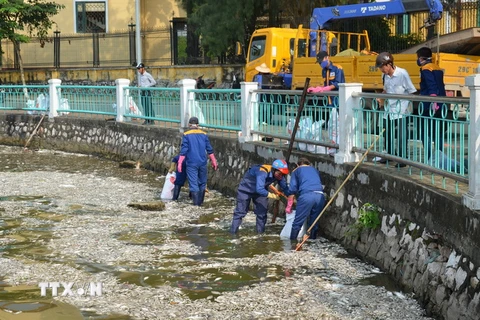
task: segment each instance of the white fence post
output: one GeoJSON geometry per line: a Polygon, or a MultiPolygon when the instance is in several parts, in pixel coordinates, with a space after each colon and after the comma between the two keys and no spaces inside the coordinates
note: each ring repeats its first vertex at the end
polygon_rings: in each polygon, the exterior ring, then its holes
{"type": "Polygon", "coordinates": [[[359,104],[359,98],[352,97],[352,93],[357,92],[362,92],[362,83],[343,83],[339,85],[339,129],[339,148],[337,153],[335,154],[334,159],[335,163],[340,164],[357,161],[361,158],[351,151],[354,146],[354,136],[356,124],[354,120],[353,108],[358,108],[359,104]]]}
{"type": "Polygon", "coordinates": [[[179,81],[180,91],[180,132],[184,132],[184,128],[188,127],[188,121],[191,115],[191,112],[189,106],[189,99],[188,90],[195,89],[196,81],[192,79],[184,79],[179,81]]]}
{"type": "Polygon", "coordinates": [[[258,82],[241,82],[241,112],[242,116],[241,123],[241,134],[239,137],[239,142],[243,143],[246,142],[259,140],[258,135],[253,136],[251,133],[256,118],[258,118],[258,94],[253,91],[258,89],[258,82]]]}
{"type": "Polygon", "coordinates": [[[58,86],[60,86],[62,81],[59,79],[50,79],[49,81],[48,79],[49,89],[49,118],[53,118],[58,116],[58,112],[57,111],[59,106],[60,98],[57,89],[58,86]]]}
{"type": "Polygon", "coordinates": [[[463,195],[463,204],[467,207],[473,210],[480,210],[480,170],[477,169],[480,168],[480,73],[466,78],[466,84],[470,90],[470,126],[468,134],[469,136],[469,143],[468,147],[469,153],[469,164],[468,168],[469,186],[469,191],[463,195]]]}
{"type": "Polygon", "coordinates": [[[124,88],[129,86],[130,82],[130,80],[128,79],[124,79],[120,78],[122,79],[117,79],[115,80],[116,88],[116,113],[117,111],[116,120],[117,122],[121,122],[125,121],[124,116],[126,108],[128,93],[124,93],[124,88]]]}

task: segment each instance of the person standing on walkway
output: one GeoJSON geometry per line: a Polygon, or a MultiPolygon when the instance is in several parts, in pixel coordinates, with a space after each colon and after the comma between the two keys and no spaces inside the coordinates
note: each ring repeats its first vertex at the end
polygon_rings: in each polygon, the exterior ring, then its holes
{"type": "Polygon", "coordinates": [[[267,219],[268,202],[268,198],[277,199],[279,197],[268,191],[271,184],[277,182],[284,193],[288,192],[288,188],[285,176],[289,173],[287,161],[281,159],[277,159],[270,165],[256,165],[249,168],[240,182],[237,192],[237,202],[234,210],[232,224],[230,230],[231,233],[236,234],[238,231],[243,219],[249,210],[250,202],[253,201],[254,207],[254,213],[256,216],[256,229],[257,233],[264,233],[267,219]]]}
{"type": "Polygon", "coordinates": [[[211,161],[214,170],[218,170],[218,164],[208,137],[206,133],[198,128],[199,122],[198,117],[191,117],[188,124],[190,129],[184,133],[181,146],[180,154],[177,166],[178,172],[183,173],[183,163],[186,162],[186,169],[190,192],[194,205],[201,206],[203,203],[206,189],[207,179],[207,154],[211,161]]]}
{"type": "MultiPolygon", "coordinates": [[[[306,92],[313,93],[333,91],[339,91],[339,83],[345,83],[345,77],[344,72],[341,66],[335,65],[330,61],[329,54],[325,51],[319,51],[316,58],[322,69],[322,76],[324,80],[324,86],[312,87],[308,88],[306,92]]],[[[338,117],[338,97],[328,97],[328,104],[331,108],[329,116],[328,114],[324,117],[327,124],[329,139],[334,143],[338,144],[339,140],[338,132],[339,128],[338,117]]],[[[338,150],[329,147],[328,152],[331,156],[338,150]]]]}
{"type": "MultiPolygon", "coordinates": [[[[423,117],[419,119],[418,131],[423,144],[424,152],[424,159],[429,160],[432,155],[432,141],[435,140],[435,149],[443,152],[443,135],[445,130],[439,127],[436,119],[442,119],[442,109],[440,104],[428,102],[421,102],[419,106],[419,115],[423,117]]],[[[423,47],[416,51],[417,57],[417,64],[420,68],[420,95],[427,96],[446,96],[443,70],[437,65],[432,62],[432,50],[427,47],[423,47]]]]}
{"type": "MultiPolygon", "coordinates": [[[[306,158],[299,158],[297,164],[297,168],[292,171],[290,180],[289,193],[286,209],[286,214],[291,214],[295,196],[297,197],[296,212],[291,231],[290,238],[292,240],[296,240],[306,219],[307,221],[307,228],[310,228],[323,209],[326,201],[324,195],[322,182],[318,170],[311,166],[311,162],[306,158]]],[[[312,228],[309,239],[316,239],[318,228],[318,223],[312,228]]]]}
{"type": "Polygon", "coordinates": [[[172,160],[172,161],[171,165],[169,169],[169,173],[176,172],[172,200],[177,201],[181,190],[181,189],[184,185],[186,181],[187,176],[186,169],[186,163],[184,160],[180,171],[177,170],[179,158],[180,158],[180,155],[176,155],[172,160]]]}
{"type": "Polygon", "coordinates": [[[306,90],[310,93],[324,92],[333,91],[338,91],[340,83],[345,83],[345,77],[344,72],[341,66],[335,65],[330,61],[329,54],[325,51],[319,51],[316,57],[317,61],[322,69],[322,76],[324,80],[324,86],[311,87],[306,90]]]}
{"type": "MultiPolygon", "coordinates": [[[[387,153],[401,157],[406,158],[407,128],[407,118],[410,113],[409,108],[410,101],[406,100],[389,99],[384,102],[385,113],[384,111],[384,141],[387,153]]],[[[376,66],[383,73],[382,77],[384,86],[383,93],[394,94],[412,94],[417,91],[413,84],[407,71],[404,69],[394,65],[394,57],[388,52],[381,52],[376,59],[376,66]]],[[[379,157],[375,157],[374,161],[382,163],[387,161],[379,157]]],[[[397,167],[403,167],[406,165],[400,162],[397,167]]]]}
{"type": "MultiPolygon", "coordinates": [[[[142,88],[146,88],[155,86],[156,82],[154,78],[145,70],[145,66],[142,62],[137,65],[138,75],[138,86],[142,88]]],[[[152,104],[152,92],[149,90],[141,90],[141,103],[144,109],[145,117],[155,117],[152,104]]],[[[154,124],[154,120],[147,119],[142,123],[145,125],[154,124]]]]}

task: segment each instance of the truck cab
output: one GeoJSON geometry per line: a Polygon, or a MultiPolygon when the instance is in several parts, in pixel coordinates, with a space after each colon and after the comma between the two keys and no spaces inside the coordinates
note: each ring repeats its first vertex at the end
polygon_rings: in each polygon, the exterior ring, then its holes
{"type": "MultiPolygon", "coordinates": [[[[322,39],[319,50],[325,50],[332,56],[338,53],[341,47],[355,48],[358,52],[365,50],[369,53],[370,45],[367,31],[361,33],[343,32],[337,32],[325,30],[316,30],[304,29],[301,24],[298,29],[284,28],[269,28],[256,30],[252,36],[250,42],[245,71],[245,81],[252,81],[256,73],[256,67],[264,63],[270,68],[271,72],[283,79],[283,89],[303,89],[305,77],[310,78],[310,86],[324,85],[320,67],[316,62],[317,47],[312,44],[312,32],[316,39],[322,39]]],[[[356,67],[354,67],[354,56],[331,57],[334,64],[338,61],[344,70],[346,77],[352,79],[356,74],[356,67]]]]}
{"type": "Polygon", "coordinates": [[[263,63],[269,67],[271,72],[283,78],[283,87],[290,89],[291,85],[291,72],[294,56],[306,56],[308,48],[307,44],[308,34],[308,30],[284,28],[267,28],[256,30],[253,34],[250,40],[249,49],[247,55],[247,61],[245,69],[245,81],[252,81],[257,72],[255,68],[263,63]]]}

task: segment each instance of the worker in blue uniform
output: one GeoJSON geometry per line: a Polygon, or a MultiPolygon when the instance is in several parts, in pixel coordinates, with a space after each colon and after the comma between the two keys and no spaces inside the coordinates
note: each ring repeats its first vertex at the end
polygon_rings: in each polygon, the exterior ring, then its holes
{"type": "Polygon", "coordinates": [[[289,172],[287,162],[281,159],[277,159],[270,165],[256,165],[249,168],[240,182],[237,193],[237,203],[234,210],[232,224],[230,229],[231,233],[237,233],[243,219],[248,211],[251,200],[254,204],[254,212],[256,216],[256,229],[257,233],[264,233],[267,219],[268,202],[268,198],[277,199],[276,195],[268,191],[271,184],[277,182],[284,193],[288,192],[288,186],[285,177],[289,172]]]}
{"type": "Polygon", "coordinates": [[[345,77],[344,72],[341,66],[335,65],[330,61],[328,52],[323,51],[319,51],[316,57],[319,64],[322,69],[322,76],[324,80],[324,86],[312,87],[308,88],[307,92],[312,93],[334,91],[338,91],[340,83],[345,83],[345,77]]]}
{"type": "Polygon", "coordinates": [[[186,162],[186,169],[190,192],[194,205],[201,206],[203,203],[206,189],[207,177],[207,154],[211,161],[214,170],[218,170],[218,164],[208,137],[206,133],[198,128],[199,122],[198,117],[191,117],[189,120],[189,130],[184,133],[181,146],[180,154],[177,166],[177,169],[181,174],[184,161],[186,162]]]}
{"type": "MultiPolygon", "coordinates": [[[[297,163],[298,167],[291,172],[290,184],[288,194],[289,194],[286,209],[286,214],[291,214],[295,196],[297,199],[295,218],[293,222],[290,237],[291,240],[296,240],[305,220],[307,220],[307,228],[309,229],[322,211],[325,205],[325,197],[323,191],[323,187],[318,170],[311,166],[310,161],[306,158],[299,158],[297,163]]],[[[315,224],[310,233],[310,239],[316,239],[318,228],[318,224],[315,224]]]]}
{"type": "Polygon", "coordinates": [[[171,165],[169,169],[169,173],[176,172],[172,200],[177,201],[181,190],[181,189],[184,185],[186,181],[187,176],[186,169],[186,163],[184,160],[182,164],[181,173],[177,170],[179,158],[180,158],[180,155],[176,155],[172,160],[172,161],[171,165]]]}
{"type": "MultiPolygon", "coordinates": [[[[332,64],[328,53],[324,51],[320,51],[317,55],[317,61],[322,69],[322,76],[324,80],[324,86],[312,87],[308,88],[308,93],[321,93],[331,91],[339,91],[339,83],[345,83],[345,77],[344,72],[341,66],[332,64]]],[[[339,104],[338,99],[338,95],[334,96],[328,96],[328,106],[330,106],[330,112],[326,112],[322,117],[326,124],[329,138],[331,142],[339,144],[339,119],[338,108],[339,104]]],[[[329,148],[327,153],[333,156],[337,151],[337,148],[329,148]]],[[[315,121],[318,121],[318,112],[315,121]]]]}
{"type": "MultiPolygon", "coordinates": [[[[427,160],[432,156],[432,141],[435,141],[435,149],[443,152],[444,142],[444,128],[436,128],[440,125],[437,119],[442,119],[442,105],[439,103],[421,102],[419,106],[419,114],[425,118],[420,119],[418,128],[424,149],[424,155],[427,160]]],[[[420,68],[420,95],[425,96],[446,96],[444,80],[444,72],[438,65],[432,62],[432,50],[427,47],[423,47],[417,50],[417,64],[420,68]]]]}

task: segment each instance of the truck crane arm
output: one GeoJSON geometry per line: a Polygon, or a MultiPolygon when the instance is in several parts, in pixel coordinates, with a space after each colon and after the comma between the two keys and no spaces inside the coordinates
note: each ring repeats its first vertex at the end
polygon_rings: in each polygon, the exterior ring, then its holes
{"type": "Polygon", "coordinates": [[[429,17],[425,22],[426,27],[433,25],[442,18],[443,6],[440,0],[392,0],[390,1],[380,1],[362,4],[344,5],[320,8],[314,8],[310,24],[310,29],[317,30],[326,28],[326,24],[334,20],[358,18],[378,16],[399,15],[412,12],[418,12],[429,11],[429,17]]]}

